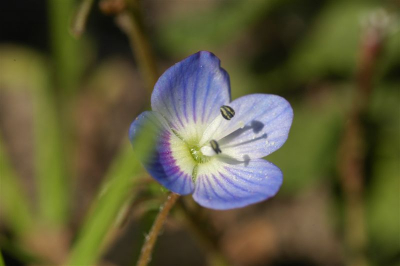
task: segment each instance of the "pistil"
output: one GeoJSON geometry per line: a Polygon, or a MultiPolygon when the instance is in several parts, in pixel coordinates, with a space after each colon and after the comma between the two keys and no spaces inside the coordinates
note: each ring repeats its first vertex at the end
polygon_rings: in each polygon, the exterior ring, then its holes
{"type": "Polygon", "coordinates": [[[210,157],[203,154],[201,150],[198,146],[191,146],[189,149],[192,157],[196,163],[200,164],[208,162],[210,159],[210,157]]]}

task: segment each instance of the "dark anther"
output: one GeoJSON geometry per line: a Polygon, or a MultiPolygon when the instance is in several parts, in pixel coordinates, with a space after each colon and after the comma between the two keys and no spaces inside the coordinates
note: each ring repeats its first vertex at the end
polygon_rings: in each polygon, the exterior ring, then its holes
{"type": "Polygon", "coordinates": [[[223,105],[223,107],[222,105],[220,109],[221,115],[222,115],[224,119],[229,120],[234,117],[235,113],[234,109],[229,106],[223,105]]]}
{"type": "Polygon", "coordinates": [[[217,155],[218,154],[222,152],[220,148],[219,149],[219,145],[217,141],[213,140],[211,140],[210,143],[211,147],[214,151],[217,155]]]}

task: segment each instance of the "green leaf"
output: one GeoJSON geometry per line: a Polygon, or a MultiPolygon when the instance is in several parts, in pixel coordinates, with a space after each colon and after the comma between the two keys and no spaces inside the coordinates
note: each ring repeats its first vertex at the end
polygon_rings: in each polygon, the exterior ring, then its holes
{"type": "Polygon", "coordinates": [[[35,154],[36,178],[38,186],[39,197],[38,197],[41,216],[44,222],[55,225],[59,225],[65,223],[68,216],[69,193],[70,185],[69,187],[68,173],[63,142],[64,137],[61,131],[60,122],[57,115],[58,111],[52,97],[45,90],[38,90],[34,97],[34,124],[35,146],[35,154]]]}
{"type": "Polygon", "coordinates": [[[126,145],[120,154],[115,160],[106,178],[106,182],[102,187],[97,199],[96,199],[84,224],[77,240],[73,247],[70,257],[66,265],[91,265],[95,264],[102,251],[107,236],[116,221],[118,214],[123,208],[124,204],[133,196],[133,189],[137,181],[136,177],[142,172],[142,168],[138,160],[134,155],[130,145],[126,145]]]}
{"type": "Polygon", "coordinates": [[[270,0],[252,0],[251,3],[245,0],[226,2],[217,7],[200,12],[194,10],[176,19],[172,17],[172,22],[161,23],[160,29],[158,33],[158,43],[170,54],[176,55],[189,54],[201,50],[213,50],[217,47],[231,41],[234,37],[238,35],[265,15],[273,6],[282,1],[270,0]]]}
{"type": "Polygon", "coordinates": [[[116,159],[106,177],[106,181],[92,207],[91,211],[86,220],[79,237],[73,248],[70,256],[67,265],[91,265],[95,264],[102,251],[107,236],[118,219],[119,213],[125,208],[123,208],[134,196],[134,187],[139,180],[138,178],[142,172],[141,164],[137,158],[140,157],[143,161],[152,154],[156,140],[159,131],[158,127],[151,122],[143,124],[137,133],[133,145],[135,152],[138,156],[135,156],[130,145],[125,145],[116,159]]]}
{"type": "Polygon", "coordinates": [[[287,142],[277,151],[265,158],[274,163],[283,171],[284,179],[281,191],[285,194],[289,194],[300,190],[307,187],[323,178],[327,177],[327,173],[334,169],[336,161],[337,147],[339,140],[341,126],[344,120],[343,106],[347,106],[343,99],[349,99],[345,92],[347,88],[337,88],[336,91],[327,92],[326,98],[317,103],[306,101],[299,104],[293,103],[294,114],[294,118],[287,142]],[[342,99],[342,103],[338,105],[339,99],[342,99]]]}
{"type": "Polygon", "coordinates": [[[379,125],[378,132],[372,137],[376,138],[376,149],[373,154],[374,159],[371,171],[371,178],[368,191],[366,204],[367,210],[366,216],[370,240],[370,253],[372,258],[382,263],[390,260],[396,256],[400,251],[399,241],[400,231],[399,192],[400,187],[399,174],[400,134],[400,122],[398,114],[400,100],[400,96],[398,92],[399,83],[381,85],[377,88],[372,99],[371,108],[373,118],[379,125]]]}
{"type": "Polygon", "coordinates": [[[35,179],[38,189],[39,211],[39,217],[44,223],[57,226],[65,222],[68,212],[68,197],[67,172],[62,148],[63,142],[59,125],[61,122],[58,118],[55,104],[53,96],[50,92],[50,82],[48,72],[48,68],[44,58],[36,53],[29,50],[12,46],[0,48],[0,55],[1,59],[0,68],[0,80],[4,89],[4,93],[11,94],[18,90],[23,92],[31,102],[33,107],[28,112],[32,112],[33,120],[34,147],[33,156],[35,171],[35,179]]]}
{"type": "Polygon", "coordinates": [[[1,249],[0,251],[0,266],[5,266],[5,264],[2,256],[1,249]]]}
{"type": "Polygon", "coordinates": [[[356,65],[361,35],[361,22],[370,14],[375,6],[369,1],[333,1],[325,7],[316,19],[314,27],[297,49],[289,64],[295,78],[302,80],[306,80],[318,76],[330,75],[331,74],[347,76],[353,72],[356,65]]]}
{"type": "Polygon", "coordinates": [[[20,183],[19,179],[7,158],[2,139],[0,137],[0,206],[2,210],[0,212],[5,221],[10,228],[12,228],[14,233],[21,235],[28,231],[33,224],[33,216],[31,212],[31,207],[25,193],[23,188],[20,183]]]}

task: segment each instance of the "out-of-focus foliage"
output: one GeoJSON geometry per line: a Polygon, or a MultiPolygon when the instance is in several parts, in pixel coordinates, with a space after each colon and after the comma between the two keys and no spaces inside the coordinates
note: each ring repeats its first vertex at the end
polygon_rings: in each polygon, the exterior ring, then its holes
{"type": "MultiPolygon", "coordinates": [[[[187,55],[199,50],[214,50],[222,46],[242,33],[271,10],[275,5],[276,7],[279,1],[273,0],[266,1],[260,0],[253,0],[250,5],[247,1],[233,1],[229,3],[217,2],[214,8],[197,12],[194,10],[188,13],[183,13],[182,17],[174,18],[166,24],[161,24],[158,33],[158,40],[157,44],[173,55],[178,54],[182,54],[187,55]]],[[[207,3],[212,5],[212,2],[207,3]]]]}
{"type": "Polygon", "coordinates": [[[399,222],[399,164],[400,144],[399,111],[396,115],[395,108],[399,109],[400,96],[398,91],[399,87],[397,83],[396,85],[377,86],[371,105],[371,115],[378,127],[370,133],[374,139],[375,145],[370,149],[373,149],[374,160],[371,166],[371,181],[367,195],[367,219],[371,240],[370,252],[376,257],[383,260],[398,252],[400,231],[399,222]]]}
{"type": "MultiPolygon", "coordinates": [[[[31,130],[33,135],[29,136],[27,131],[24,137],[33,137],[34,142],[33,153],[34,166],[35,177],[37,178],[38,196],[40,214],[46,222],[53,223],[63,223],[67,217],[67,209],[66,170],[63,160],[63,156],[61,144],[61,129],[56,117],[57,110],[53,100],[54,94],[50,91],[49,84],[49,69],[46,65],[44,59],[34,52],[23,49],[19,49],[9,46],[4,46],[0,52],[2,60],[0,67],[2,86],[5,94],[19,94],[32,100],[26,106],[28,112],[31,116],[33,128],[25,130],[31,130]]],[[[14,204],[10,200],[8,204],[14,204]]],[[[24,130],[23,127],[19,130],[24,130]]]]}
{"type": "MultiPolygon", "coordinates": [[[[230,260],[240,257],[246,265],[281,265],[286,263],[324,265],[334,262],[345,264],[344,226],[346,197],[341,185],[338,168],[341,161],[338,151],[354,102],[364,30],[373,14],[383,11],[391,20],[372,78],[373,88],[368,104],[368,111],[362,118],[365,148],[362,152],[365,160],[363,194],[367,232],[366,259],[373,265],[397,265],[400,252],[399,204],[400,104],[400,18],[396,1],[363,1],[305,0],[297,1],[257,0],[215,1],[153,0],[143,2],[143,16],[148,25],[160,71],[198,50],[210,50],[221,58],[222,66],[230,73],[233,99],[254,92],[279,94],[288,99],[294,110],[294,122],[287,142],[281,149],[266,158],[280,167],[285,175],[282,189],[274,199],[251,207],[230,212],[214,212],[201,209],[185,197],[181,203],[199,218],[206,232],[230,260]]],[[[118,265],[130,265],[139,252],[144,230],[150,227],[155,211],[166,191],[148,178],[127,141],[129,124],[148,103],[127,39],[115,25],[114,19],[101,14],[96,4],[89,18],[88,28],[81,41],[72,39],[67,30],[74,1],[64,0],[62,5],[40,1],[35,10],[0,11],[8,28],[0,38],[0,248],[7,264],[46,264],[95,264],[102,260],[118,265]],[[38,25],[40,18],[31,14],[39,13],[49,11],[46,24],[38,25]],[[26,30],[19,26],[24,20],[28,29],[36,25],[38,32],[26,30]],[[36,36],[50,36],[39,41],[36,36]]],[[[200,249],[205,242],[198,233],[187,236],[194,220],[182,221],[182,211],[175,213],[160,241],[154,260],[177,264],[204,265],[210,248],[200,249]]],[[[139,154],[145,154],[152,137],[144,134],[144,140],[134,147],[139,154]]],[[[4,6],[14,9],[13,0],[4,6]]]]}

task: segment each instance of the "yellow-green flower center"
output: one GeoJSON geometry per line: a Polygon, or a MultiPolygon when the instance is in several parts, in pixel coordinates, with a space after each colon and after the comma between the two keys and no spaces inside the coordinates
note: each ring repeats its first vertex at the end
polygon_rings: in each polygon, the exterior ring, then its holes
{"type": "Polygon", "coordinates": [[[203,154],[198,146],[192,145],[194,146],[189,146],[189,150],[192,157],[196,163],[200,164],[205,163],[209,161],[210,161],[210,157],[208,156],[203,155],[203,154]]]}

